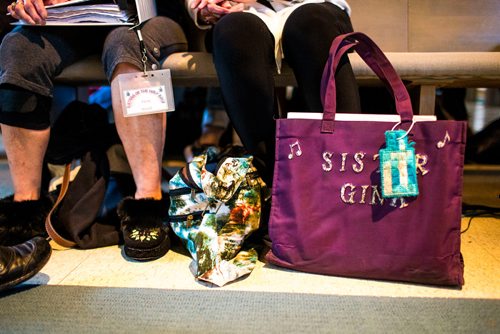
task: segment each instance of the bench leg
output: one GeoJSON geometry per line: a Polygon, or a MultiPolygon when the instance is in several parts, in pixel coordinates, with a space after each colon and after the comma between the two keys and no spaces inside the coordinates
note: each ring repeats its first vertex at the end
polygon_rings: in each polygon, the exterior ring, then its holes
{"type": "Polygon", "coordinates": [[[413,88],[410,92],[412,98],[412,102],[414,111],[414,114],[425,115],[435,115],[436,91],[436,86],[427,85],[418,86],[413,88]]]}

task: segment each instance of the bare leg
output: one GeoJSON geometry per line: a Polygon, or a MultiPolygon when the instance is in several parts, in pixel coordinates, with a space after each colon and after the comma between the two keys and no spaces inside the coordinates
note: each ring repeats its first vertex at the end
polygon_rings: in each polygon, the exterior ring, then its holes
{"type": "Polygon", "coordinates": [[[14,201],[36,200],[40,198],[41,184],[43,161],[50,135],[50,128],[43,130],[32,130],[9,126],[2,124],[1,126],[2,134],[8,159],[9,167],[14,189],[14,201]]]}
{"type": "Polygon", "coordinates": [[[121,63],[116,68],[111,83],[113,112],[118,133],[123,144],[130,165],[137,189],[135,195],[136,199],[146,198],[155,199],[162,199],[161,186],[161,172],[166,126],[166,114],[162,113],[129,117],[124,117],[123,115],[118,82],[115,78],[119,74],[125,73],[140,72],[141,70],[129,64],[121,63]]]}

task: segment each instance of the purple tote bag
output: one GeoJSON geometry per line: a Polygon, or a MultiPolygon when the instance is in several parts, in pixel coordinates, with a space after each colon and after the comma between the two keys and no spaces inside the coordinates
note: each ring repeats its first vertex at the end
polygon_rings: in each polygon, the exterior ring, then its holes
{"type": "Polygon", "coordinates": [[[459,121],[414,121],[411,102],[406,88],[390,63],[374,42],[362,33],[350,33],[334,39],[322,81],[322,95],[324,106],[323,119],[277,119],[276,159],[269,230],[272,246],[267,256],[268,261],[279,266],[307,272],[352,277],[459,286],[463,285],[463,261],[460,251],[460,233],[463,165],[465,145],[466,123],[459,121]],[[334,74],[341,56],[352,47],[387,86],[394,97],[400,122],[335,121],[336,97],[334,74]],[[419,195],[412,197],[386,199],[381,196],[378,153],[385,145],[384,132],[395,128],[407,130],[408,140],[415,143],[419,195]]]}

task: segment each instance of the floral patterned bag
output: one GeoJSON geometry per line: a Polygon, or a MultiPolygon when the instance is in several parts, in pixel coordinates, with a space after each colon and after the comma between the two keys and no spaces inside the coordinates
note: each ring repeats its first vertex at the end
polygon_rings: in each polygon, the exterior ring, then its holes
{"type": "Polygon", "coordinates": [[[197,279],[210,282],[220,286],[248,274],[254,269],[258,256],[255,249],[243,249],[243,243],[250,234],[259,228],[263,202],[269,198],[270,192],[252,164],[253,157],[244,153],[243,147],[233,146],[221,152],[215,147],[210,147],[203,153],[197,156],[188,164],[176,173],[169,182],[170,203],[169,214],[169,221],[173,231],[181,239],[193,258],[193,270],[197,279]]]}

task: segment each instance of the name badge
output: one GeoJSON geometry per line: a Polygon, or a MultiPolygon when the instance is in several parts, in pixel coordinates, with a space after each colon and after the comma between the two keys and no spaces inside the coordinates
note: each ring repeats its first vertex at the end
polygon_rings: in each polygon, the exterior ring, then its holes
{"type": "Polygon", "coordinates": [[[121,74],[117,76],[120,92],[121,103],[123,108],[123,115],[127,117],[157,113],[167,112],[175,110],[175,106],[170,70],[165,68],[164,70],[148,71],[146,74],[142,72],[121,74]]]}

